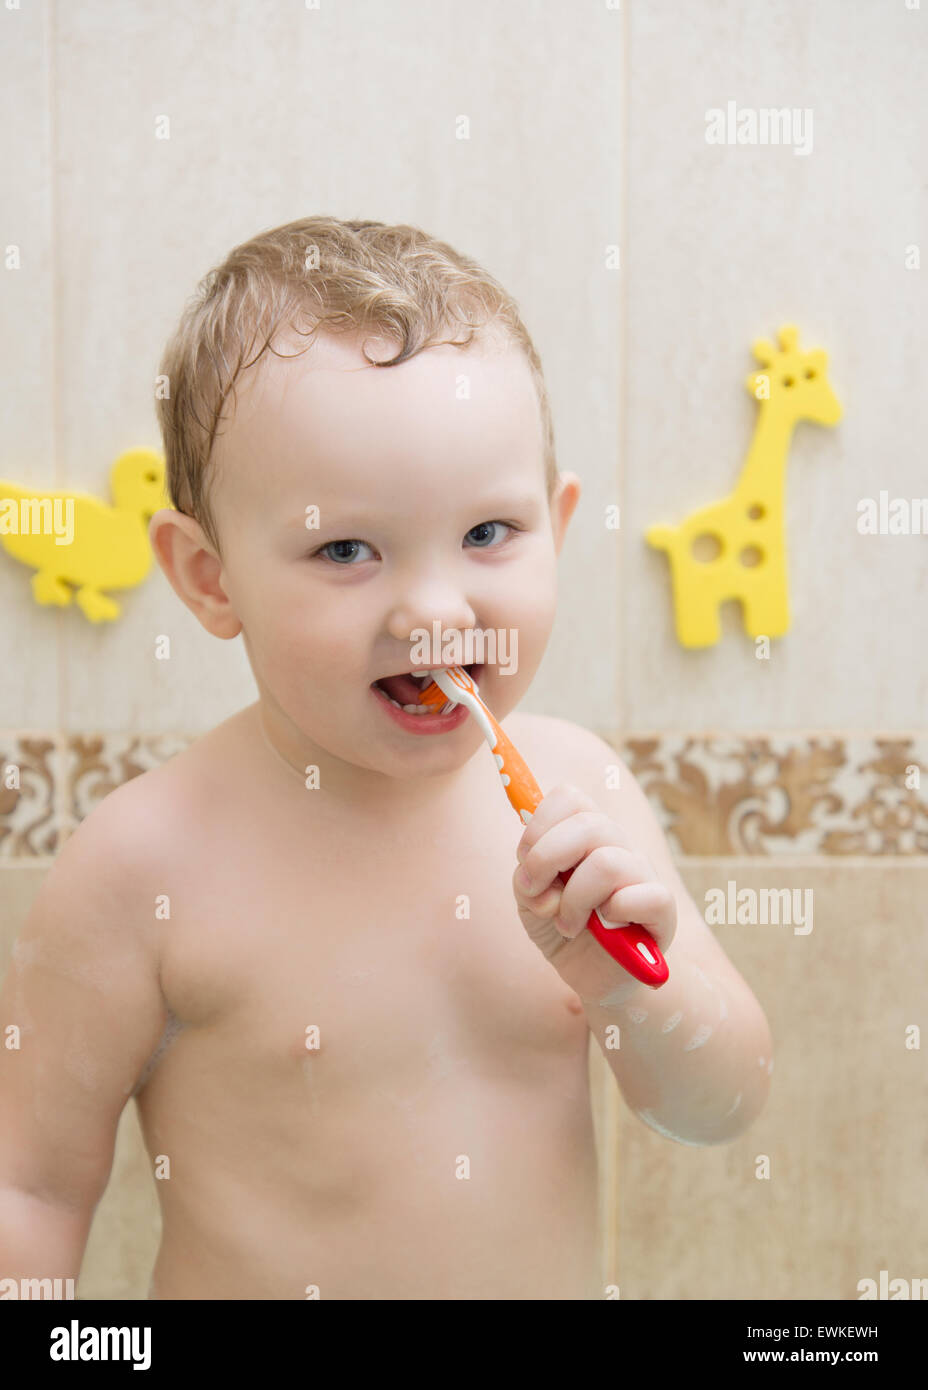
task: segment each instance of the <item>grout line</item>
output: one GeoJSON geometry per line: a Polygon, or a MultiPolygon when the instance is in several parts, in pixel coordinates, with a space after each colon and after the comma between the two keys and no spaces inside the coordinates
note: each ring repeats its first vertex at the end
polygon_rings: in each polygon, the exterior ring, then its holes
{"type": "MultiPolygon", "coordinates": [[[[775,865],[829,868],[837,866],[902,868],[909,867],[928,867],[928,854],[896,855],[883,855],[875,853],[871,855],[783,854],[758,855],[740,854],[720,854],[688,855],[673,853],[675,864],[702,866],[712,863],[736,862],[743,865],[760,867],[775,865]]],[[[0,868],[27,867],[54,863],[58,855],[28,855],[6,856],[0,855],[0,868]]]]}
{"type": "Polygon", "coordinates": [[[885,739],[897,742],[903,740],[928,741],[928,729],[790,729],[726,730],[684,728],[655,731],[651,730],[633,733],[609,730],[597,725],[594,731],[608,742],[620,745],[643,740],[655,740],[659,742],[673,738],[685,738],[698,740],[717,739],[732,742],[745,742],[758,739],[781,740],[795,738],[805,738],[817,740],[885,739]]]}
{"type": "MultiPolygon", "coordinates": [[[[62,731],[65,740],[80,739],[138,738],[147,739],[174,738],[193,740],[204,737],[211,732],[212,728],[205,728],[198,732],[154,729],[116,729],[107,730],[78,728],[62,731]]],[[[58,731],[46,729],[21,728],[0,728],[0,738],[39,738],[55,740],[58,731]]]]}
{"type": "MultiPolygon", "coordinates": [[[[61,343],[61,309],[64,279],[60,248],[58,192],[59,136],[56,57],[59,30],[57,0],[48,0],[46,42],[47,108],[51,286],[50,367],[52,436],[55,486],[60,490],[67,486],[67,471],[63,449],[60,364],[62,360],[61,343]]],[[[65,810],[67,803],[66,710],[66,634],[64,614],[59,610],[55,612],[54,636],[57,725],[53,736],[54,742],[53,761],[56,767],[53,801],[53,813],[59,836],[58,844],[59,852],[67,836],[65,810]]]]}
{"type": "Polygon", "coordinates": [[[53,856],[44,855],[40,856],[11,856],[4,858],[0,857],[0,871],[9,870],[18,870],[40,868],[46,869],[51,867],[56,863],[57,855],[53,856]]]}
{"type": "MultiPolygon", "coordinates": [[[[617,670],[618,726],[624,728],[627,718],[627,663],[620,659],[625,648],[626,562],[625,520],[629,438],[628,419],[629,390],[628,385],[629,302],[627,274],[630,215],[630,86],[631,65],[629,60],[630,26],[628,7],[624,6],[621,13],[620,46],[621,135],[619,261],[619,341],[617,497],[620,509],[614,572],[617,596],[617,640],[615,656],[617,670]]],[[[624,1164],[620,1146],[618,1115],[619,1101],[617,1086],[611,1086],[604,1099],[604,1125],[607,1153],[612,1159],[607,1162],[606,1209],[604,1222],[606,1278],[608,1284],[618,1284],[620,1279],[621,1213],[618,1195],[624,1174],[624,1164]]]]}
{"type": "MultiPolygon", "coordinates": [[[[671,737],[710,738],[741,740],[762,738],[779,739],[796,736],[838,739],[847,738],[928,739],[928,728],[924,729],[796,729],[723,730],[691,728],[681,728],[658,731],[648,730],[630,733],[604,729],[598,726],[594,731],[602,738],[623,743],[645,739],[663,739],[671,737]]],[[[125,737],[159,738],[163,737],[193,739],[201,737],[212,731],[208,728],[197,731],[186,729],[119,728],[106,730],[87,726],[66,731],[66,737],[96,738],[125,737]]],[[[47,729],[11,725],[0,728],[0,738],[9,737],[51,738],[55,736],[47,729]]],[[[54,615],[63,619],[65,614],[54,615]]]]}
{"type": "Polygon", "coordinates": [[[630,103],[629,93],[630,65],[628,60],[629,26],[628,12],[626,7],[621,14],[620,49],[620,176],[618,299],[618,346],[619,354],[616,476],[617,500],[620,510],[613,567],[614,592],[618,597],[616,608],[615,688],[617,695],[619,727],[625,724],[627,700],[626,679],[627,665],[621,658],[625,648],[625,587],[624,582],[626,551],[624,524],[626,507],[626,483],[628,456],[628,378],[629,306],[626,273],[630,215],[630,174],[629,143],[630,103]]]}
{"type": "Polygon", "coordinates": [[[694,855],[673,854],[674,862],[679,866],[704,866],[711,863],[715,864],[736,863],[750,867],[770,867],[774,866],[810,868],[818,869],[839,867],[856,868],[928,868],[928,853],[922,852],[909,855],[884,855],[877,852],[870,855],[831,855],[811,852],[805,855],[796,853],[790,854],[751,855],[745,854],[716,854],[694,855]]]}
{"type": "MultiPolygon", "coordinates": [[[[621,1212],[619,1198],[623,1168],[620,1147],[620,1128],[619,1124],[620,1094],[616,1079],[602,1056],[605,1072],[601,1072],[605,1093],[602,1097],[602,1109],[604,1145],[606,1156],[611,1156],[612,1162],[606,1164],[608,1179],[605,1184],[604,1220],[603,1224],[605,1235],[604,1283],[619,1284],[619,1249],[621,1242],[621,1212]]],[[[591,1033],[590,1038],[592,1045],[599,1047],[591,1033]]]]}
{"type": "Polygon", "coordinates": [[[55,487],[60,490],[65,484],[61,443],[61,417],[59,404],[60,314],[62,279],[57,231],[58,226],[57,183],[58,133],[56,96],[56,69],[55,62],[58,25],[56,0],[48,0],[45,45],[47,85],[46,107],[48,143],[47,147],[49,186],[49,229],[51,297],[50,308],[50,362],[52,441],[55,487]]]}
{"type": "Polygon", "coordinates": [[[622,743],[641,738],[728,738],[735,739],[768,738],[928,738],[928,728],[843,728],[742,728],[663,728],[663,730],[644,730],[639,733],[625,733],[621,735],[622,743]]]}
{"type": "MultiPolygon", "coordinates": [[[[840,867],[892,869],[909,868],[928,868],[928,853],[905,855],[884,855],[876,853],[870,855],[784,854],[757,855],[708,853],[703,855],[686,855],[673,852],[675,865],[685,867],[705,867],[711,864],[721,867],[736,864],[752,868],[794,867],[820,869],[840,867]]],[[[56,863],[57,855],[26,855],[4,856],[0,853],[0,869],[44,867],[56,863]]]]}

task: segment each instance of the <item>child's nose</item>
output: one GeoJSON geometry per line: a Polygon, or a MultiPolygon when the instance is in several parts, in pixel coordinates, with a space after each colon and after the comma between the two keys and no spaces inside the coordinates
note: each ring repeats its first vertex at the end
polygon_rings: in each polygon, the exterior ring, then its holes
{"type": "Polygon", "coordinates": [[[477,626],[477,617],[471,601],[460,591],[446,586],[439,592],[433,584],[429,589],[421,588],[415,592],[409,591],[395,604],[388,623],[389,632],[400,640],[407,641],[414,630],[425,630],[431,636],[437,623],[441,631],[450,630],[463,631],[477,626]]]}

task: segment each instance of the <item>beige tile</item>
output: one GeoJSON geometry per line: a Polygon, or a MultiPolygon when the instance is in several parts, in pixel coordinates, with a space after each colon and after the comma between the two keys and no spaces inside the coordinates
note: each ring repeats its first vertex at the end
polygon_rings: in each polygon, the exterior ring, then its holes
{"type": "Polygon", "coordinates": [[[917,177],[925,104],[921,15],[905,7],[849,6],[840,0],[783,9],[755,0],[682,7],[673,0],[628,6],[630,73],[627,422],[624,498],[624,694],[628,730],[673,728],[922,727],[928,698],[928,647],[914,636],[910,616],[928,597],[925,536],[859,536],[857,505],[861,498],[925,496],[922,440],[928,430],[928,400],[920,384],[923,328],[928,312],[928,277],[905,267],[905,254],[928,217],[928,187],[917,177]],[[793,437],[786,475],[788,557],[793,627],[760,662],[733,609],[723,616],[723,640],[705,651],[684,650],[674,634],[667,559],[643,541],[648,525],[675,521],[729,493],[741,468],[757,413],[743,380],[756,366],[749,347],[789,320],[799,325],[802,343],[824,347],[845,417],[834,430],[801,423],[793,437]],[[813,148],[807,157],[784,147],[707,145],[705,112],[730,100],[741,106],[813,109],[813,148]]]}
{"type": "Polygon", "coordinates": [[[224,643],[209,635],[177,597],[159,569],[139,589],[116,597],[125,604],[123,615],[113,623],[93,626],[75,611],[62,633],[62,657],[65,686],[64,721],[68,734],[119,734],[141,729],[152,734],[181,732],[204,733],[256,699],[257,691],[240,637],[224,643]],[[156,646],[164,650],[163,637],[170,638],[170,658],[155,659],[156,646]]]}
{"type": "MultiPolygon", "coordinates": [[[[47,105],[47,5],[26,5],[3,14],[3,40],[0,44],[0,166],[4,170],[3,293],[3,332],[0,336],[0,417],[3,423],[0,451],[0,499],[9,495],[4,482],[47,489],[61,484],[61,462],[54,407],[56,359],[56,263],[52,220],[53,186],[50,175],[53,137],[47,105]]],[[[57,613],[34,603],[30,587],[32,572],[6,553],[0,543],[0,643],[7,659],[0,661],[0,727],[56,727],[58,720],[57,613]]]]}
{"type": "Polygon", "coordinates": [[[598,1191],[599,1279],[604,1298],[607,1290],[618,1284],[619,1198],[621,1190],[621,1175],[619,1167],[619,1131],[621,1100],[613,1075],[597,1042],[589,1035],[589,1080],[598,1169],[598,1191]]]}
{"type": "Polygon", "coordinates": [[[113,1165],[107,1189],[96,1210],[86,1249],[77,1291],[81,1299],[147,1299],[150,1279],[160,1242],[161,1218],[150,1162],[145,1147],[135,1102],[131,1100],[121,1116],[117,1132],[113,1165]]]}
{"type": "Polygon", "coordinates": [[[0,981],[5,976],[11,960],[13,944],[24,924],[29,911],[50,867],[47,863],[40,866],[19,866],[13,867],[8,864],[0,864],[0,981]]]}
{"type": "Polygon", "coordinates": [[[775,1065],[768,1104],[753,1126],[727,1146],[689,1148],[661,1137],[621,1106],[619,1169],[619,1264],[622,1299],[857,1299],[862,1279],[923,1277],[928,1224],[924,1198],[924,1156],[928,1142],[922,1051],[906,1048],[906,1030],[923,1025],[928,952],[926,909],[928,866],[819,867],[722,860],[684,864],[684,877],[700,909],[707,890],[734,881],[738,888],[786,887],[813,890],[813,930],[803,937],[786,925],[714,927],[718,939],[763,1006],[773,1033],[775,1065]],[[770,1157],[770,1181],[754,1177],[759,1155],[770,1157]]]}

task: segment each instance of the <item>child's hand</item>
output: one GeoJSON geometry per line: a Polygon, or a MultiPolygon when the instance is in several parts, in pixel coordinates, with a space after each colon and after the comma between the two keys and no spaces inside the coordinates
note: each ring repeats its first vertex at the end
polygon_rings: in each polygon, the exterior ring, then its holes
{"type": "Polygon", "coordinates": [[[598,908],[605,923],[637,923],[646,927],[665,956],[676,932],[677,911],[674,893],[661,881],[647,857],[633,849],[628,837],[588,796],[573,786],[558,786],[543,798],[525,829],[517,850],[521,862],[513,877],[513,888],[521,922],[532,940],[565,981],[586,1003],[597,1003],[608,996],[613,1006],[644,987],[609,955],[585,927],[591,912],[598,908]],[[564,887],[554,881],[559,871],[577,867],[564,887]],[[527,888],[520,877],[524,869],[531,877],[527,888]]]}

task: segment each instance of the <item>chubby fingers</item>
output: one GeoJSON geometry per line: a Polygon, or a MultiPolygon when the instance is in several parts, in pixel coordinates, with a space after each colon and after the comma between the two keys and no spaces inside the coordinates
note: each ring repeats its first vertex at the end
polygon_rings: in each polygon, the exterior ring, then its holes
{"type": "Polygon", "coordinates": [[[593,850],[599,847],[622,845],[624,841],[624,833],[614,821],[599,809],[581,806],[573,810],[551,810],[555,818],[548,828],[536,826],[534,816],[516,850],[521,862],[522,875],[517,881],[527,894],[537,894],[550,885],[557,874],[573,868],[593,850]]]}
{"type": "Polygon", "coordinates": [[[540,892],[527,892],[521,885],[519,879],[520,869],[514,871],[512,884],[517,906],[521,912],[526,912],[540,920],[552,921],[558,912],[563,891],[559,884],[546,885],[540,892]]]}
{"type": "MultiPolygon", "coordinates": [[[[586,911],[583,899],[575,906],[574,902],[563,901],[559,910],[559,924],[568,936],[573,936],[577,918],[582,915],[582,925],[575,930],[582,930],[592,910],[596,907],[605,926],[622,926],[633,922],[647,928],[663,954],[667,953],[675,935],[677,923],[677,903],[673,891],[657,877],[645,857],[632,855],[627,866],[628,882],[616,888],[606,900],[594,903],[586,911]],[[647,876],[641,875],[644,866],[649,870],[647,876]]],[[[564,891],[564,899],[580,873],[579,868],[564,891]]],[[[615,868],[622,875],[621,861],[617,861],[615,868]]],[[[594,897],[599,890],[595,887],[590,890],[594,897]]]]}
{"type": "Polygon", "coordinates": [[[560,957],[569,944],[566,938],[555,925],[555,920],[560,904],[562,892],[560,886],[550,886],[538,894],[526,894],[516,882],[518,870],[513,874],[513,890],[520,919],[529,937],[547,959],[551,962],[560,957]]]}
{"type": "Polygon", "coordinates": [[[585,929],[591,913],[597,908],[605,924],[618,926],[634,922],[647,927],[663,952],[671,944],[676,928],[676,900],[671,890],[661,882],[646,855],[618,846],[606,844],[594,848],[577,868],[562,892],[554,924],[569,940],[585,929]]]}

